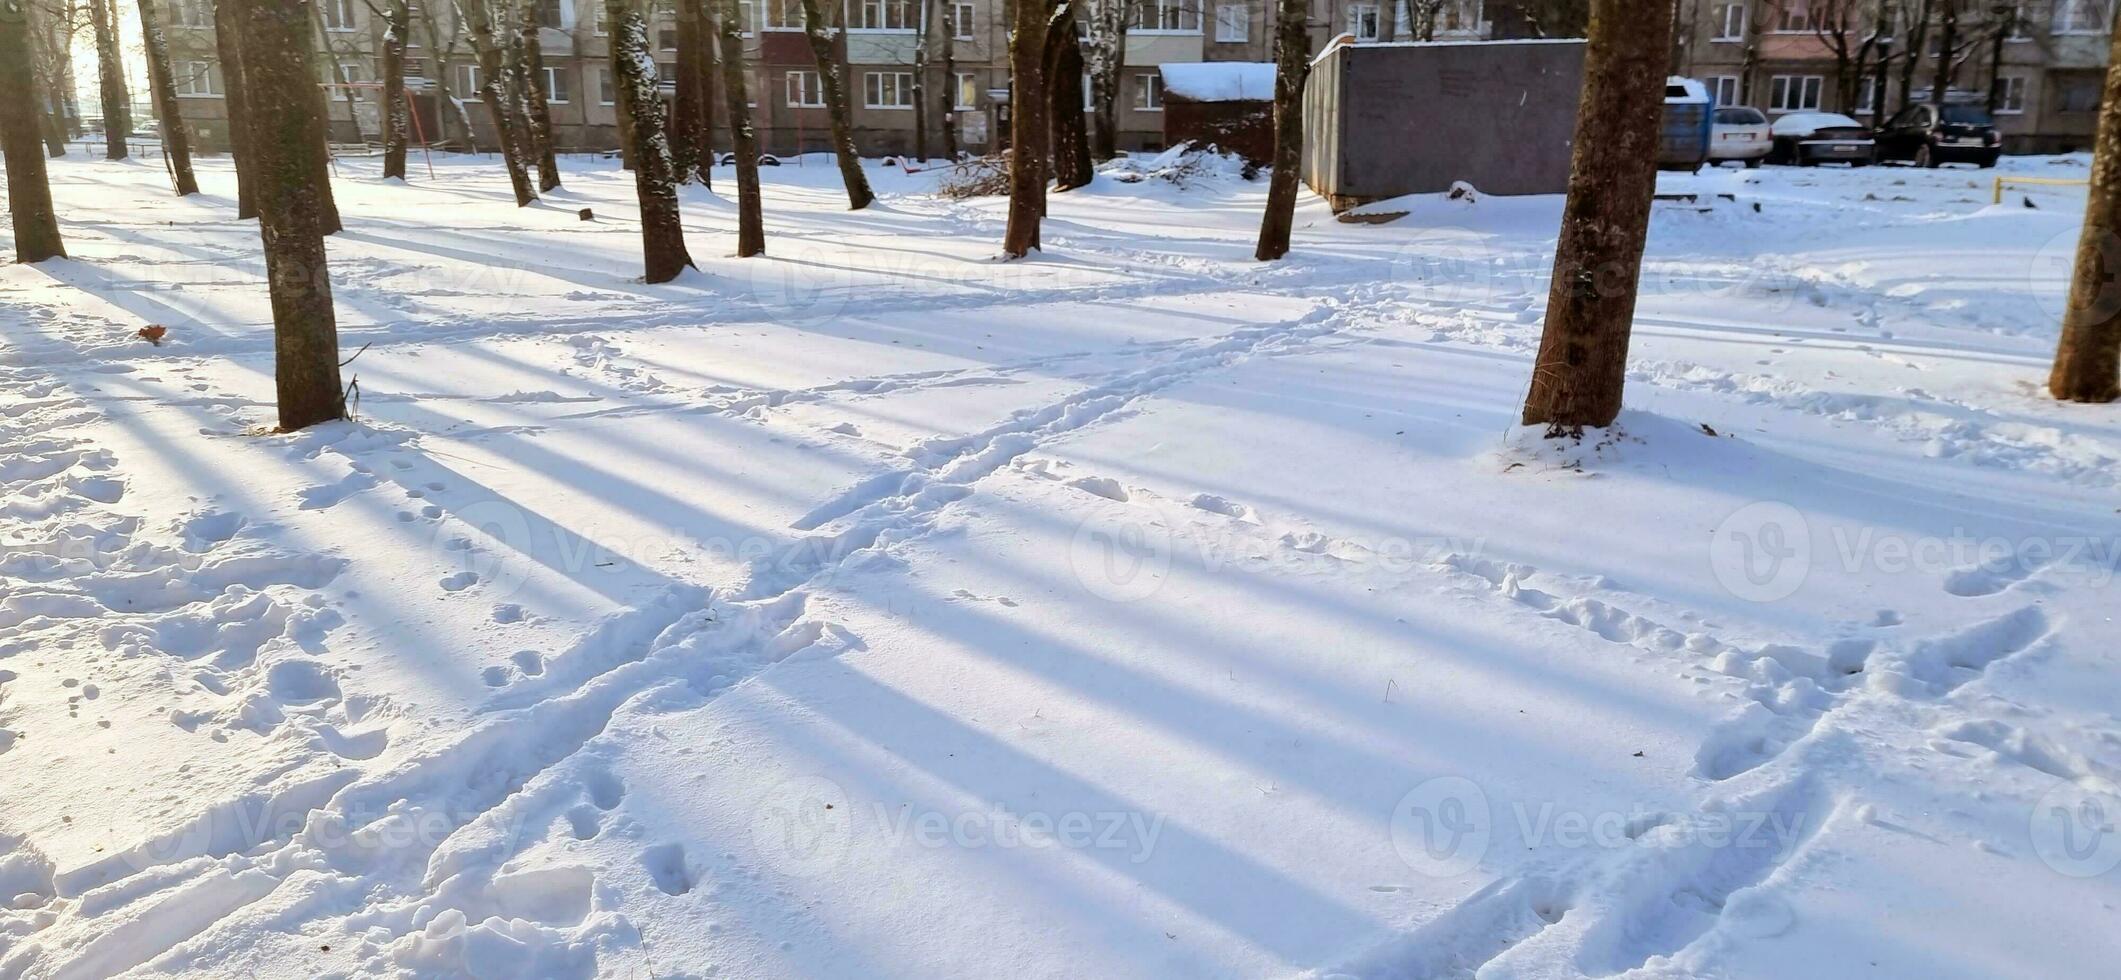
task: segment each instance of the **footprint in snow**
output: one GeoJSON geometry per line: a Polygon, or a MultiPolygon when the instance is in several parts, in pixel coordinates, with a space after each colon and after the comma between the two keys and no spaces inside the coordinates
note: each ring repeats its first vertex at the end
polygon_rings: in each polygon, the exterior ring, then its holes
{"type": "Polygon", "coordinates": [[[477,574],[469,571],[459,571],[441,579],[439,584],[442,589],[450,593],[458,592],[470,587],[479,581],[477,574]]]}

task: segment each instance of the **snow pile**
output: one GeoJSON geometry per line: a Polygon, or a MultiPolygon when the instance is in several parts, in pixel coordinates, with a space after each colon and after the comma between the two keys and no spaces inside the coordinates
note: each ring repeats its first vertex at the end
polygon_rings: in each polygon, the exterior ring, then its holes
{"type": "Polygon", "coordinates": [[[1160,66],[1166,98],[1198,102],[1272,101],[1277,67],[1274,63],[1228,62],[1191,62],[1187,63],[1167,63],[1160,66]]]}
{"type": "Polygon", "coordinates": [[[1259,171],[1238,156],[1213,145],[1199,145],[1192,141],[1184,141],[1145,160],[1126,155],[1101,165],[1100,173],[1120,183],[1164,182],[1183,190],[1212,187],[1233,182],[1252,180],[1259,171]]]}

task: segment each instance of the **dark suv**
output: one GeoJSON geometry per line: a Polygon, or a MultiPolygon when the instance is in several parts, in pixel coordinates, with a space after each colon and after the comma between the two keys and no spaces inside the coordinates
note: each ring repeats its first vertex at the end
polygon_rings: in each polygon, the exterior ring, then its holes
{"type": "Polygon", "coordinates": [[[1889,119],[1876,133],[1877,159],[1882,160],[1907,160],[1920,167],[1936,167],[1946,162],[1971,162],[1983,168],[1994,167],[2000,153],[2000,136],[1988,111],[1979,105],[1925,103],[1912,105],[1889,119]]]}

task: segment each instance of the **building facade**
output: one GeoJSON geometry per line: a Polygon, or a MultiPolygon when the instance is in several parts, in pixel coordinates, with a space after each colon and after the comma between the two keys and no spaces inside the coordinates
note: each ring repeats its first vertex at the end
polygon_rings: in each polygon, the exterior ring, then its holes
{"type": "MultiPolygon", "coordinates": [[[[943,152],[942,126],[952,126],[958,146],[974,154],[992,149],[1006,121],[1008,0],[845,0],[847,76],[857,143],[869,156],[915,152],[915,74],[922,75],[929,154],[943,152]]],[[[1117,114],[1123,148],[1151,151],[1163,147],[1161,63],[1271,60],[1271,0],[1135,0],[1120,80],[1117,114]]],[[[747,87],[763,149],[776,154],[829,151],[829,125],[813,57],[802,30],[799,0],[746,0],[741,5],[746,43],[747,87]]],[[[602,0],[539,0],[545,88],[557,147],[564,151],[603,151],[619,144],[608,35],[602,0]]],[[[494,147],[490,123],[477,98],[479,66],[452,4],[414,3],[405,71],[420,137],[437,144],[459,142],[466,123],[480,149],[494,147]]],[[[382,22],[363,0],[315,0],[319,13],[317,63],[320,79],[346,83],[327,87],[334,139],[345,143],[378,140],[382,22]]],[[[1361,42],[1488,37],[1480,0],[1312,0],[1312,50],[1345,33],[1361,42]]],[[[163,6],[181,113],[205,148],[226,147],[225,87],[213,33],[212,0],[176,0],[163,6]]],[[[677,33],[673,14],[660,3],[650,19],[655,58],[666,78],[674,78],[677,33]]]]}
{"type": "Polygon", "coordinates": [[[1933,99],[1941,76],[1948,100],[1990,105],[2008,152],[2062,152],[2089,148],[2094,133],[2108,51],[2112,11],[2105,0],[2045,0],[2001,3],[1982,0],[1681,0],[1674,57],[1678,72],[1705,81],[1720,104],[1751,105],[1774,117],[1795,111],[1836,111],[1876,126],[1912,101],[1933,99]],[[1876,108],[1883,74],[1883,113],[1876,108]]]}

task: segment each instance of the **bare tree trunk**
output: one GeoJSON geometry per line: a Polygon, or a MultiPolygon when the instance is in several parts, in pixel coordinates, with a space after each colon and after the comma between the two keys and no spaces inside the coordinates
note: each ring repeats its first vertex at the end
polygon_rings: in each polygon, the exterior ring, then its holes
{"type": "Polygon", "coordinates": [[[386,21],[383,39],[381,124],[384,146],[382,177],[387,179],[405,180],[410,127],[407,116],[409,111],[404,81],[404,54],[410,31],[410,14],[407,0],[390,0],[385,12],[386,21]]]}
{"type": "Polygon", "coordinates": [[[704,186],[712,186],[712,168],[715,164],[712,104],[715,88],[713,76],[716,69],[713,53],[715,42],[703,0],[676,0],[677,75],[674,111],[669,128],[673,163],[681,181],[696,180],[704,186]]]}
{"type": "MultiPolygon", "coordinates": [[[[60,158],[66,154],[66,138],[63,102],[59,95],[62,75],[56,58],[47,53],[33,50],[31,63],[32,93],[32,106],[38,110],[39,126],[48,158],[60,158]]],[[[27,39],[44,37],[40,22],[41,18],[29,19],[23,28],[27,39]]],[[[25,14],[32,10],[25,5],[25,14]]]]}
{"type": "Polygon", "coordinates": [[[447,131],[449,122],[455,122],[462,139],[462,145],[467,152],[475,150],[475,137],[468,113],[453,91],[450,79],[458,37],[453,33],[444,39],[432,3],[422,3],[419,7],[423,27],[428,37],[430,49],[437,53],[437,70],[433,79],[438,95],[438,111],[444,114],[440,133],[436,134],[446,143],[451,139],[447,131]]]}
{"type": "MultiPolygon", "coordinates": [[[[320,227],[324,235],[336,234],[342,227],[331,187],[332,166],[329,133],[330,99],[326,89],[316,88],[312,99],[314,118],[318,121],[314,129],[318,137],[307,156],[311,177],[311,183],[319,197],[320,227]]],[[[261,102],[247,93],[248,105],[255,121],[261,102]]],[[[253,121],[253,127],[270,125],[253,121]]],[[[246,3],[254,0],[237,0],[246,3]]],[[[311,29],[318,29],[314,22],[311,29]]]]}
{"type": "Polygon", "coordinates": [[[924,162],[928,159],[928,105],[927,98],[929,69],[928,56],[932,19],[930,15],[935,0],[919,0],[917,28],[912,68],[913,90],[914,153],[917,161],[924,162]]]}
{"type": "Polygon", "coordinates": [[[20,9],[0,9],[0,158],[4,158],[7,178],[8,199],[18,262],[36,262],[55,257],[66,258],[50,193],[43,150],[39,145],[37,104],[33,92],[33,76],[27,22],[20,9]]]}
{"type": "Polygon", "coordinates": [[[258,214],[255,202],[255,165],[248,139],[250,113],[246,99],[246,79],[240,49],[241,0],[214,0],[214,22],[217,51],[222,66],[224,85],[224,106],[228,121],[228,139],[237,179],[237,216],[239,220],[256,218],[258,214]]]}
{"type": "Polygon", "coordinates": [[[1254,257],[1260,261],[1278,260],[1288,253],[1293,228],[1293,213],[1298,190],[1302,144],[1302,100],[1309,60],[1309,37],[1306,24],[1307,8],[1306,0],[1278,0],[1275,38],[1276,54],[1275,104],[1273,113],[1275,145],[1266,206],[1254,257]]]}
{"type": "Polygon", "coordinates": [[[540,35],[540,6],[530,0],[521,2],[519,66],[529,134],[536,150],[540,192],[548,192],[562,186],[554,147],[540,35]]]}
{"type": "Polygon", "coordinates": [[[738,257],[750,257],[765,253],[760,182],[758,168],[758,143],[748,103],[742,33],[737,0],[721,0],[718,24],[723,88],[736,163],[738,186],[738,257]]]}
{"type": "Polygon", "coordinates": [[[1954,59],[1958,36],[1959,3],[1955,0],[1946,0],[1941,10],[1941,28],[1939,54],[1933,67],[1931,101],[1941,105],[1946,102],[1955,71],[1954,59]]]}
{"type": "Polygon", "coordinates": [[[1097,0],[1091,12],[1091,43],[1088,60],[1092,107],[1091,150],[1095,161],[1109,160],[1118,156],[1118,99],[1124,62],[1129,13],[1128,0],[1097,0]]]}
{"type": "Polygon", "coordinates": [[[1666,8],[1653,0],[1593,0],[1568,194],[1559,235],[1544,329],[1521,422],[1527,425],[1544,424],[1556,435],[1609,425],[1621,410],[1627,355],[1641,262],[1655,185],[1657,151],[1671,24],[1666,8]]]}
{"type": "Polygon", "coordinates": [[[199,193],[190,158],[189,132],[181,116],[165,37],[152,0],[137,0],[142,23],[144,51],[151,92],[160,118],[162,146],[179,197],[199,193]]]}
{"type": "Polygon", "coordinates": [[[128,140],[133,130],[130,112],[130,97],[124,80],[122,57],[110,0],[88,0],[99,65],[100,92],[108,159],[126,159],[129,154],[128,140]]]}
{"type": "Polygon", "coordinates": [[[336,326],[323,237],[321,198],[310,159],[325,139],[310,57],[313,40],[305,0],[240,0],[241,42],[251,126],[249,141],[256,158],[253,168],[275,328],[276,384],[280,429],[289,431],[344,417],[344,395],[339,371],[336,326]]]}
{"type": "Polygon", "coordinates": [[[480,95],[490,114],[518,206],[526,206],[539,198],[528,174],[527,134],[514,121],[510,108],[510,98],[501,85],[507,69],[495,34],[491,12],[487,6],[488,0],[468,0],[460,6],[461,18],[467,25],[480,68],[480,95]]]}
{"type": "Polygon", "coordinates": [[[1919,0],[1908,17],[1904,43],[1898,46],[1904,55],[1900,71],[1900,97],[1898,108],[1904,110],[1910,105],[1915,97],[1914,79],[1922,53],[1934,0],[1919,0]]]}
{"type": "Polygon", "coordinates": [[[1050,5],[1044,0],[1016,0],[1008,50],[1011,84],[1010,204],[1003,248],[1004,259],[1017,259],[1040,247],[1040,223],[1043,216],[1046,176],[1048,95],[1042,70],[1050,5]]]}
{"type": "Polygon", "coordinates": [[[955,162],[959,155],[957,120],[957,99],[959,83],[957,78],[954,42],[959,26],[956,22],[955,6],[947,0],[943,0],[943,9],[947,11],[941,44],[945,86],[941,107],[943,121],[942,132],[946,159],[955,162]]]}
{"type": "Polygon", "coordinates": [[[850,202],[850,210],[861,210],[874,202],[874,195],[862,167],[853,136],[848,88],[834,46],[836,41],[827,32],[819,0],[801,0],[806,38],[811,48],[827,110],[836,158],[850,202]]]}
{"type": "Polygon", "coordinates": [[[1055,192],[1063,192],[1088,185],[1095,178],[1084,110],[1085,95],[1083,83],[1084,61],[1076,29],[1077,0],[1061,0],[1061,7],[1049,23],[1044,68],[1050,92],[1050,129],[1055,192]]]}
{"type": "Polygon", "coordinates": [[[2112,39],[2095,141],[2085,217],[2074,264],[2069,304],[2065,313],[2058,350],[2049,381],[2049,391],[2056,399],[2095,403],[2111,402],[2121,397],[2121,284],[2114,277],[2121,268],[2121,31],[2112,39]]]}
{"type": "Polygon", "coordinates": [[[652,284],[669,281],[693,264],[684,241],[677,188],[654,61],[642,8],[627,0],[605,0],[618,102],[633,120],[629,135],[633,143],[634,175],[642,216],[645,281],[652,284]]]}

